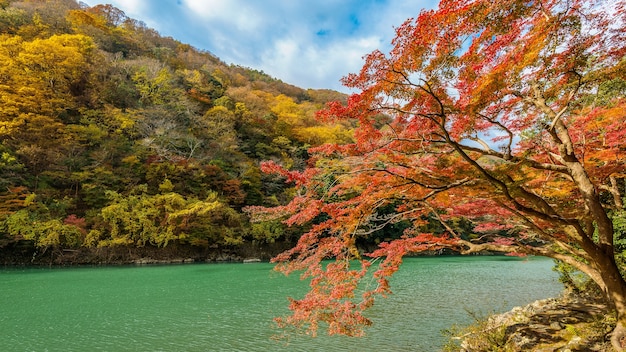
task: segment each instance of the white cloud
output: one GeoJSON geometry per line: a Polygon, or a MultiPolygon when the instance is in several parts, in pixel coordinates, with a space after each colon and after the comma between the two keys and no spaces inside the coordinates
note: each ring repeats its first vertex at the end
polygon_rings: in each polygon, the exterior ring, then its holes
{"type": "Polygon", "coordinates": [[[264,22],[264,18],[256,13],[253,5],[248,3],[240,1],[208,0],[185,0],[182,4],[190,9],[193,14],[202,19],[209,21],[213,21],[231,26],[240,31],[248,32],[252,32],[262,26],[264,22]]]}
{"type": "Polygon", "coordinates": [[[126,14],[130,16],[131,13],[134,16],[139,15],[145,11],[145,8],[150,4],[144,0],[125,0],[124,3],[124,10],[126,14]]]}
{"type": "MultiPolygon", "coordinates": [[[[363,63],[362,57],[377,48],[388,52],[390,43],[395,34],[393,28],[399,26],[406,18],[417,16],[422,8],[434,5],[434,0],[329,0],[306,1],[286,0],[185,0],[171,1],[137,0],[107,0],[124,11],[128,16],[141,20],[162,34],[211,52],[226,62],[261,70],[286,82],[305,88],[327,88],[345,90],[339,83],[340,78],[350,73],[359,71],[363,63]]],[[[86,0],[89,5],[96,5],[95,0],[86,0]]]]}
{"type": "Polygon", "coordinates": [[[259,63],[268,74],[279,77],[286,82],[305,82],[308,84],[300,86],[304,88],[324,88],[343,89],[340,85],[339,79],[351,72],[357,72],[363,64],[364,53],[368,53],[377,48],[380,43],[380,38],[375,37],[340,40],[322,48],[310,43],[302,43],[293,39],[279,41],[273,46],[265,50],[259,63]]]}

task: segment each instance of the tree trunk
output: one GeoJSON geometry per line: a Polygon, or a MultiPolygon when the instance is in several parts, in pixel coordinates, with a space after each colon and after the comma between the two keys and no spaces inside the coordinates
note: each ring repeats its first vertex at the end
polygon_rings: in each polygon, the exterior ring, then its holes
{"type": "Polygon", "coordinates": [[[616,312],[617,323],[615,328],[612,333],[611,340],[611,344],[616,351],[626,351],[626,282],[622,276],[612,254],[606,254],[594,258],[596,262],[597,267],[606,290],[606,295],[616,312]]]}
{"type": "Polygon", "coordinates": [[[615,351],[622,351],[626,350],[626,323],[623,322],[623,319],[618,320],[617,324],[612,333],[611,338],[611,344],[615,351]]]}
{"type": "Polygon", "coordinates": [[[623,209],[623,204],[616,177],[614,176],[610,176],[609,178],[611,183],[610,190],[610,192],[613,196],[616,209],[620,210],[623,209]]]}

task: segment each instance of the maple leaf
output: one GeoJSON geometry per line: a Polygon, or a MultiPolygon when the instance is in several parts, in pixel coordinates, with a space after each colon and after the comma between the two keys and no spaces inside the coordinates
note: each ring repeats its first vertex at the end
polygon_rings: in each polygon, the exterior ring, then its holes
{"type": "Polygon", "coordinates": [[[280,270],[302,269],[314,283],[309,297],[292,305],[293,314],[289,323],[307,322],[314,329],[319,321],[325,321],[334,333],[355,333],[348,325],[370,323],[348,312],[371,305],[374,296],[390,294],[388,278],[397,270],[404,254],[448,248],[464,253],[488,251],[520,255],[545,255],[569,264],[593,278],[617,310],[618,322],[612,341],[617,349],[621,337],[626,337],[626,284],[615,262],[613,242],[615,233],[608,211],[622,208],[622,191],[616,180],[624,180],[626,141],[624,129],[626,104],[622,82],[626,82],[625,60],[626,1],[580,0],[533,2],[521,0],[442,0],[437,9],[424,11],[397,27],[390,54],[375,51],[366,57],[362,71],[344,77],[343,84],[360,91],[349,98],[346,104],[332,103],[316,115],[328,121],[345,120],[358,122],[354,143],[311,149],[315,162],[305,172],[284,171],[269,163],[264,167],[296,183],[300,197],[291,209],[290,223],[299,224],[313,220],[313,214],[322,215],[292,250],[276,258],[280,270]],[[333,259],[338,263],[360,257],[357,239],[366,238],[401,220],[414,226],[369,254],[382,261],[372,269],[379,285],[363,294],[363,305],[334,301],[333,284],[340,288],[344,298],[354,293],[353,277],[347,281],[337,271],[350,272],[349,266],[338,265],[330,271],[321,269],[321,260],[333,259]],[[470,240],[458,225],[461,220],[473,222],[479,240],[470,240]],[[441,227],[442,236],[420,229],[430,223],[441,227]]]}

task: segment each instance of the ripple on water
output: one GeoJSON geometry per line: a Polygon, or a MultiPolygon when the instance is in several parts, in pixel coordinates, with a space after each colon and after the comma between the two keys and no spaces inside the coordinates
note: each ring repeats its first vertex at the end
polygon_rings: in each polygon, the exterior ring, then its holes
{"type": "Polygon", "coordinates": [[[339,336],[321,336],[314,339],[307,336],[293,335],[287,340],[276,341],[272,336],[281,332],[273,329],[272,317],[286,315],[288,302],[286,296],[301,297],[307,286],[295,277],[285,278],[271,271],[272,265],[265,263],[251,265],[229,264],[205,264],[162,266],[49,269],[0,269],[0,351],[304,351],[431,351],[439,349],[444,340],[440,332],[455,323],[468,323],[471,319],[464,309],[481,312],[500,311],[538,299],[558,295],[561,289],[549,259],[522,260],[515,258],[487,257],[477,258],[409,258],[392,282],[395,295],[379,300],[369,315],[375,322],[365,338],[358,339],[339,336]]]}

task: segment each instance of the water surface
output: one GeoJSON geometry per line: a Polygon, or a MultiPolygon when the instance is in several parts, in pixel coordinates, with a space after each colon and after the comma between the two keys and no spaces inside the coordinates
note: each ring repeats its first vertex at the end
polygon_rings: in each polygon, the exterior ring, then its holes
{"type": "Polygon", "coordinates": [[[307,286],[295,277],[285,277],[272,271],[273,265],[267,263],[249,264],[202,264],[150,266],[55,268],[3,268],[0,273],[0,351],[343,351],[438,351],[446,340],[440,332],[454,324],[466,324],[472,321],[466,310],[480,313],[499,312],[540,299],[558,295],[562,288],[552,270],[552,261],[544,258],[523,259],[506,257],[437,257],[433,258],[408,258],[392,282],[393,296],[379,300],[369,315],[375,322],[365,338],[291,336],[289,340],[277,341],[271,337],[279,333],[274,327],[272,317],[287,314],[287,296],[301,297],[307,286]]]}

